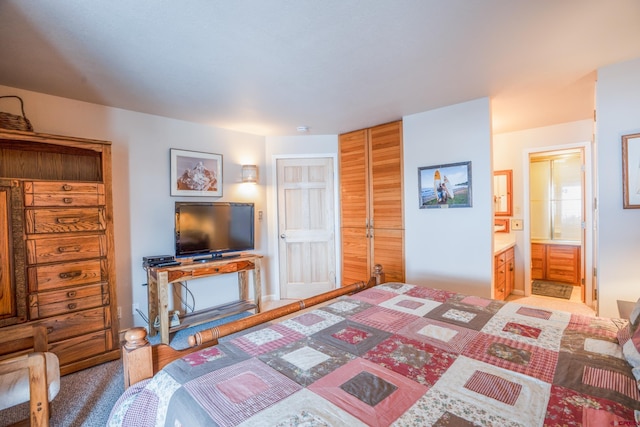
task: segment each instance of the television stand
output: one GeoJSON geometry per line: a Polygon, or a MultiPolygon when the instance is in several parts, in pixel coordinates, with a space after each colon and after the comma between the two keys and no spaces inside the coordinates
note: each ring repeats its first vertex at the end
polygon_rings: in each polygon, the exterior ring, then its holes
{"type": "Polygon", "coordinates": [[[196,260],[183,261],[180,265],[164,266],[152,266],[146,267],[147,277],[149,336],[155,336],[159,331],[161,343],[169,344],[169,334],[178,330],[253,309],[258,314],[261,310],[261,282],[260,275],[261,255],[249,254],[240,254],[236,256],[211,258],[196,260]],[[188,280],[215,276],[237,272],[240,300],[226,304],[202,310],[181,318],[181,325],[170,329],[168,303],[169,285],[188,280]],[[249,292],[248,271],[253,271],[252,275],[254,290],[254,302],[249,301],[249,292]],[[157,315],[159,322],[158,329],[152,324],[157,315]]]}

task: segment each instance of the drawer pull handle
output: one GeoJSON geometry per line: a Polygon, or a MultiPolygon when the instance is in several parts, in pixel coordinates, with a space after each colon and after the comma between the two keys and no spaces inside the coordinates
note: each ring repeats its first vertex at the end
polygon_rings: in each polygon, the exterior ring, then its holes
{"type": "Polygon", "coordinates": [[[77,303],[70,303],[69,305],[68,303],[68,308],[72,310],[76,308],[77,307],[77,303]]]}
{"type": "Polygon", "coordinates": [[[73,201],[73,199],[69,197],[65,197],[64,199],[63,197],[63,202],[67,204],[71,204],[73,201]]]}
{"type": "Polygon", "coordinates": [[[46,330],[47,330],[47,334],[50,334],[54,332],[54,328],[52,327],[47,327],[46,330]]]}
{"type": "Polygon", "coordinates": [[[62,253],[71,252],[78,252],[82,249],[81,248],[80,246],[66,246],[64,247],[58,247],[58,252],[62,253]]]}
{"type": "Polygon", "coordinates": [[[81,220],[80,219],[79,217],[75,217],[71,218],[57,218],[56,221],[57,223],[62,224],[72,224],[77,223],[81,220]]]}
{"type": "Polygon", "coordinates": [[[72,298],[74,298],[77,294],[77,292],[75,291],[70,291],[67,293],[67,297],[72,298]]]}
{"type": "Polygon", "coordinates": [[[72,271],[70,272],[64,272],[59,274],[59,277],[62,279],[66,279],[78,277],[83,273],[80,271],[72,271]]]}
{"type": "Polygon", "coordinates": [[[62,187],[63,190],[66,191],[70,191],[74,188],[72,186],[68,184],[64,184],[62,187]]]}

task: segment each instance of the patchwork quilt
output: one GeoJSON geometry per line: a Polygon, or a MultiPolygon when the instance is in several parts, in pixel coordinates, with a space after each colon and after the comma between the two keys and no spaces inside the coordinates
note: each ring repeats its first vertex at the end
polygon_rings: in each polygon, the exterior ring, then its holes
{"type": "Polygon", "coordinates": [[[218,344],[173,362],[149,380],[133,385],[122,395],[110,415],[109,426],[435,426],[587,426],[636,425],[640,420],[639,390],[630,365],[625,360],[617,337],[628,321],[584,316],[498,301],[402,283],[387,283],[335,301],[282,322],[263,325],[225,338],[218,344]]]}

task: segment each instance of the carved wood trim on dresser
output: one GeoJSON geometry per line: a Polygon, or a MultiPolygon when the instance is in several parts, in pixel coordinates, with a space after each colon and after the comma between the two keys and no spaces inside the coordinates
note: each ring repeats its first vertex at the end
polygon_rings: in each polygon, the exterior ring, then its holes
{"type": "MultiPolygon", "coordinates": [[[[119,358],[118,328],[115,275],[111,170],[111,142],[17,131],[0,130],[0,247],[3,253],[0,257],[0,328],[11,325],[44,325],[48,332],[49,349],[58,355],[62,375],[119,358]]],[[[7,353],[0,348],[0,355],[7,353]]]]}

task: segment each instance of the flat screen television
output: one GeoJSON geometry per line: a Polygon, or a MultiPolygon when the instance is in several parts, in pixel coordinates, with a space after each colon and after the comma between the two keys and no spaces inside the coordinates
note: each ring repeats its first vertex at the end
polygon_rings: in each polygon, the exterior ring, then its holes
{"type": "Polygon", "coordinates": [[[198,258],[219,257],[226,253],[237,252],[254,249],[254,203],[199,202],[175,202],[175,251],[176,257],[191,257],[198,258]]]}

